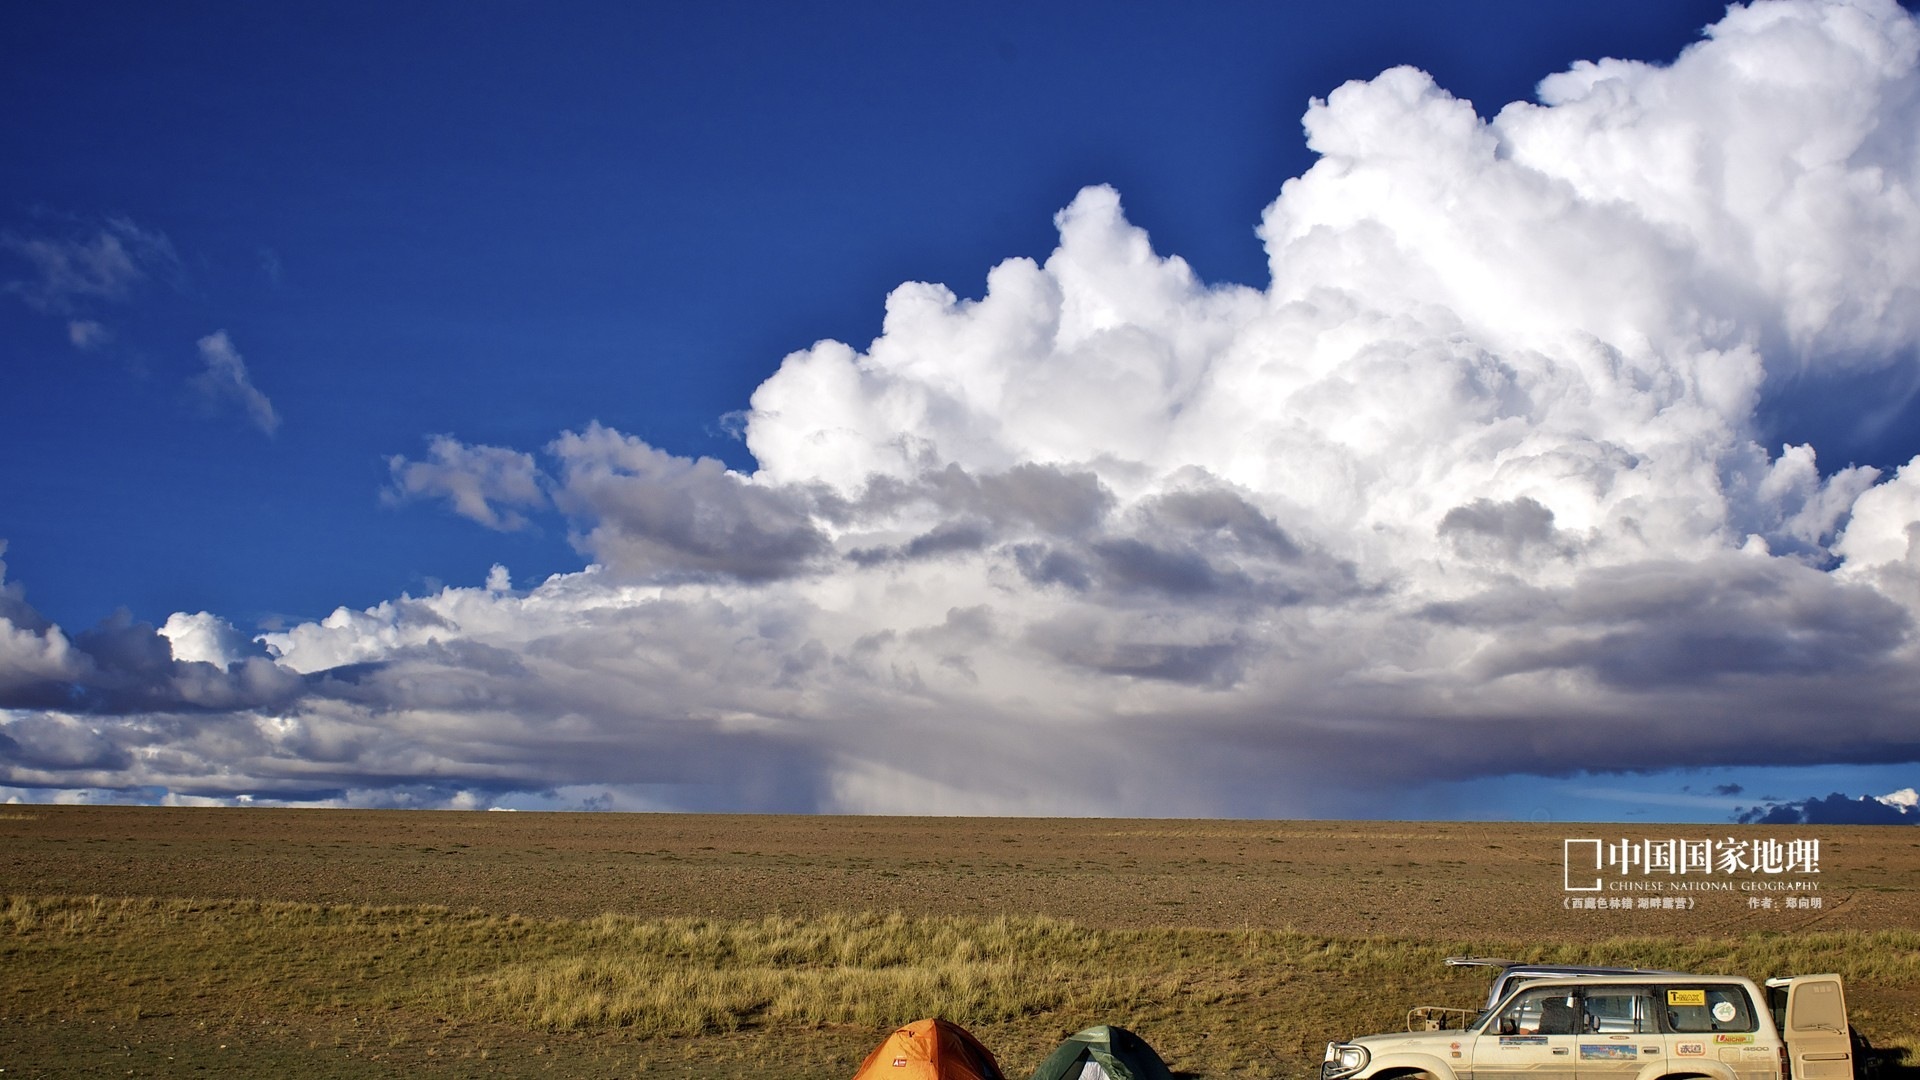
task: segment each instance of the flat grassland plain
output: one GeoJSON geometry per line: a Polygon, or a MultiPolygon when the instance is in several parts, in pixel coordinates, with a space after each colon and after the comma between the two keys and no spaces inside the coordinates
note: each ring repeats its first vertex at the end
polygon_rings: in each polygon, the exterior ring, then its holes
{"type": "Polygon", "coordinates": [[[1920,830],[1899,828],[1055,819],[895,818],[0,806],[0,1077],[110,1075],[846,1077],[895,1025],[941,1014],[978,1034],[1013,1078],[1024,1077],[1066,1033],[1100,1022],[1140,1032],[1181,1076],[1310,1078],[1327,1039],[1402,1028],[1412,1005],[1477,1005],[1488,975],[1441,964],[1455,953],[1767,975],[1840,971],[1855,1023],[1907,1078],[1920,1045],[1920,830]],[[1694,894],[1690,910],[1639,904],[1650,893],[1609,893],[1628,908],[1573,909],[1563,888],[1563,839],[1821,841],[1815,891],[1794,893],[1731,891],[1694,894]]]}

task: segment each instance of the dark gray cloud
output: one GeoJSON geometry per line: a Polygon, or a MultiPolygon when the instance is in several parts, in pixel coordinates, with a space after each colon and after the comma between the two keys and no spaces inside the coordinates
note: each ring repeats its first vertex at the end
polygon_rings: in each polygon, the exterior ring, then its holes
{"type": "Polygon", "coordinates": [[[1230,490],[1200,471],[1190,470],[1185,478],[1191,486],[1145,500],[1124,516],[1115,515],[1116,497],[1091,473],[1030,465],[978,476],[954,466],[924,474],[912,482],[881,478],[870,484],[859,500],[838,506],[834,513],[844,524],[875,514],[918,512],[940,515],[940,522],[901,543],[856,547],[846,557],[858,566],[870,566],[989,552],[1007,560],[1031,584],[1083,593],[1096,589],[1110,601],[1135,596],[1188,602],[1213,601],[1244,605],[1284,605],[1325,600],[1359,592],[1357,569],[1300,544],[1242,493],[1230,490]]]}
{"type": "MultiPolygon", "coordinates": [[[[140,625],[122,620],[88,640],[122,678],[107,688],[101,672],[65,688],[72,698],[64,707],[0,718],[0,785],[159,789],[187,798],[317,800],[367,806],[488,805],[509,793],[534,794],[593,783],[672,792],[658,801],[624,807],[806,811],[823,806],[821,747],[778,731],[778,720],[755,711],[792,690],[822,658],[768,617],[732,617],[671,605],[643,612],[572,613],[582,634],[563,642],[531,642],[509,650],[453,634],[399,646],[377,661],[340,665],[302,676],[254,657],[225,669],[164,658],[140,625]],[[188,697],[208,698],[206,687],[184,690],[196,677],[230,693],[258,674],[262,664],[277,677],[267,704],[231,699],[217,709],[201,709],[188,697]],[[750,652],[739,647],[741,633],[761,635],[765,646],[750,652]]],[[[415,614],[404,617],[408,635],[433,633],[435,621],[415,614]]],[[[961,614],[955,625],[972,626],[978,618],[961,614]]]]}
{"type": "Polygon", "coordinates": [[[1083,559],[1072,552],[1037,543],[1011,545],[1009,552],[1023,578],[1031,584],[1040,587],[1060,586],[1076,592],[1083,592],[1093,587],[1092,567],[1083,559]]]}
{"type": "Polygon", "coordinates": [[[1474,666],[1490,678],[1554,669],[1585,670],[1618,690],[1711,684],[1728,678],[1835,674],[1866,670],[1885,662],[1906,644],[1914,626],[1906,609],[1872,589],[1846,583],[1791,561],[1730,554],[1694,563],[1662,562],[1596,569],[1581,575],[1572,586],[1561,589],[1501,587],[1467,600],[1431,605],[1425,613],[1437,622],[1502,632],[1499,640],[1483,652],[1474,666]]]}
{"type": "Polygon", "coordinates": [[[293,701],[301,693],[301,678],[260,655],[241,658],[224,667],[201,661],[186,662],[175,659],[171,642],[154,627],[120,611],[67,641],[64,633],[33,609],[16,589],[0,591],[0,637],[10,638],[18,649],[21,635],[31,635],[33,653],[61,656],[59,664],[22,665],[17,658],[0,657],[0,709],[47,709],[90,715],[113,715],[174,711],[222,711],[247,708],[270,708],[293,701]]]}
{"type": "Polygon", "coordinates": [[[1096,589],[1108,601],[1121,602],[1132,596],[1255,607],[1332,601],[1364,592],[1356,566],[1295,541],[1277,522],[1241,494],[1219,485],[1197,471],[1186,479],[1199,484],[1145,500],[1126,517],[1109,517],[1096,529],[1084,528],[1072,536],[1038,539],[1008,546],[1007,553],[1024,579],[1037,587],[1059,586],[1082,594],[1096,589]]]}
{"type": "Polygon", "coordinates": [[[1079,536],[1099,526],[1116,506],[1117,499],[1093,471],[1050,465],[1025,463],[1000,472],[972,472],[956,464],[922,472],[910,480],[886,476],[869,477],[856,498],[823,497],[818,504],[824,518],[841,525],[869,522],[905,512],[922,511],[946,518],[969,519],[989,524],[997,535],[1079,536]]]}
{"type": "Polygon", "coordinates": [[[0,762],[6,774],[18,775],[22,770],[55,773],[114,772],[127,769],[132,763],[130,751],[113,739],[113,733],[57,716],[41,714],[26,716],[10,725],[0,736],[0,762]]]}
{"type": "Polygon", "coordinates": [[[1569,546],[1555,528],[1553,512],[1535,499],[1524,496],[1503,502],[1497,502],[1483,497],[1448,511],[1439,524],[1439,534],[1466,557],[1493,557],[1517,563],[1530,554],[1566,555],[1569,546]]]}
{"type": "Polygon", "coordinates": [[[585,433],[565,435],[550,448],[562,465],[555,500],[563,511],[588,524],[579,544],[594,557],[622,574],[659,581],[711,576],[764,582],[804,572],[828,553],[829,541],[813,520],[813,500],[805,493],[755,484],[728,470],[719,460],[677,458],[631,438],[593,424],[585,433]]]}
{"type": "Polygon", "coordinates": [[[1125,642],[1101,646],[1077,643],[1053,650],[1061,660],[1107,674],[1204,686],[1227,687],[1237,681],[1239,673],[1240,647],[1232,642],[1193,644],[1149,642],[1125,642]]]}
{"type": "MultiPolygon", "coordinates": [[[[0,618],[18,630],[36,635],[43,635],[54,625],[26,601],[24,588],[18,583],[0,580],[0,618]]],[[[0,555],[5,554],[5,542],[0,540],[0,555]]],[[[0,574],[4,574],[5,563],[0,561],[0,574]]]]}
{"type": "MultiPolygon", "coordinates": [[[[1117,501],[1094,472],[1026,462],[1003,472],[972,474],[955,464],[923,475],[918,482],[916,495],[945,514],[978,516],[1001,526],[1058,537],[1081,535],[1099,525],[1113,509],[1117,501]]],[[[886,492],[892,485],[880,484],[868,498],[899,498],[886,492]]]]}
{"type": "Polygon", "coordinates": [[[496,530],[513,531],[530,525],[528,514],[555,507],[574,522],[576,546],[623,577],[655,581],[714,579],[769,581],[808,571],[829,555],[830,545],[815,519],[839,503],[822,492],[756,484],[714,459],[682,459],[597,424],[555,440],[546,450],[557,465],[557,476],[547,474],[530,454],[498,447],[465,445],[446,435],[431,439],[428,461],[395,456],[388,461],[393,481],[382,497],[393,504],[424,498],[445,500],[456,513],[496,530]]]}
{"type": "Polygon", "coordinates": [[[909,562],[951,554],[975,553],[986,547],[992,538],[989,525],[985,522],[962,520],[942,523],[901,545],[855,548],[846,557],[859,566],[871,566],[888,562],[909,562]]]}
{"type": "Polygon", "coordinates": [[[1151,591],[1178,598],[1195,598],[1229,591],[1243,592],[1251,586],[1251,579],[1234,567],[1216,565],[1196,551],[1162,548],[1140,539],[1129,537],[1105,541],[1092,545],[1091,553],[1097,561],[1103,582],[1118,592],[1151,591]]]}
{"type": "MultiPolygon", "coordinates": [[[[1029,562],[1048,558],[1034,553],[1047,540],[1073,541],[1099,531],[1116,504],[1115,497],[1092,472],[1025,463],[1003,472],[975,474],[954,465],[924,473],[910,482],[884,477],[873,478],[857,500],[823,500],[820,507],[826,516],[843,525],[899,514],[932,514],[941,520],[903,543],[857,547],[847,555],[856,565],[869,566],[885,562],[909,562],[955,554],[969,554],[1005,544],[1025,570],[1029,562]]],[[[1065,580],[1079,580],[1079,576],[1068,572],[1065,580]]]]}
{"type": "Polygon", "coordinates": [[[1741,812],[1736,818],[1740,823],[1774,825],[1920,825],[1920,815],[1907,806],[1893,805],[1876,797],[1866,796],[1851,798],[1836,792],[1823,797],[1764,805],[1741,812]]]}
{"type": "Polygon", "coordinates": [[[1148,500],[1142,505],[1142,516],[1153,526],[1184,535],[1197,542],[1210,539],[1222,547],[1242,554],[1286,562],[1301,559],[1306,553],[1271,517],[1256,507],[1242,494],[1221,488],[1180,489],[1148,500]]]}
{"type": "Polygon", "coordinates": [[[1063,665],[1097,674],[1217,689],[1231,687],[1240,679],[1250,646],[1230,630],[1182,627],[1150,619],[1100,619],[1085,615],[1065,616],[1034,625],[1026,632],[1026,642],[1063,665]]]}

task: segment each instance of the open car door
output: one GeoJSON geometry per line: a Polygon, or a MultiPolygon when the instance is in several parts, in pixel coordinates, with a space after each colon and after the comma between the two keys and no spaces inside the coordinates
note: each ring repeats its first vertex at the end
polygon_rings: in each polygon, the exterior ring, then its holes
{"type": "Polygon", "coordinates": [[[1840,976],[1831,974],[1769,979],[1767,983],[1769,1006],[1787,1050],[1793,1080],[1853,1080],[1851,1036],[1840,976]]]}

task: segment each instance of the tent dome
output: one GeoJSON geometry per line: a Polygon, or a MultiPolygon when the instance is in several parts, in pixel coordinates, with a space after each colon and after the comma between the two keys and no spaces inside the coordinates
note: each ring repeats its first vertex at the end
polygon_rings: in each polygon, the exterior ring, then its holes
{"type": "Polygon", "coordinates": [[[1171,1072],[1154,1049],[1136,1034],[1124,1028],[1108,1025],[1099,1025],[1082,1031],[1070,1037],[1045,1059],[1032,1075],[1031,1080],[1173,1080],[1171,1072]]]}
{"type": "Polygon", "coordinates": [[[1006,1080],[994,1056],[966,1030],[946,1020],[936,1018],[919,1020],[899,1028],[869,1054],[854,1075],[853,1080],[1006,1080]]]}

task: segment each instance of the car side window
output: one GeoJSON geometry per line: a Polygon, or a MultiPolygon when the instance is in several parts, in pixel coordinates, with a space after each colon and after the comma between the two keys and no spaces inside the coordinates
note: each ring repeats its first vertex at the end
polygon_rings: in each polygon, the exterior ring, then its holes
{"type": "Polygon", "coordinates": [[[1607,987],[1586,989],[1581,998],[1582,1024],[1580,1032],[1590,1034],[1641,1034],[1656,1031],[1651,1000],[1646,989],[1639,987],[1607,987]]]}
{"type": "Polygon", "coordinates": [[[1755,1013],[1743,989],[1736,986],[1671,986],[1663,989],[1663,1013],[1668,1030],[1678,1033],[1751,1032],[1757,1029],[1755,1013]]]}
{"type": "Polygon", "coordinates": [[[1499,1014],[1489,1032],[1500,1035],[1532,1035],[1577,1034],[1578,1007],[1574,991],[1568,987],[1527,989],[1517,994],[1499,1014]]]}

